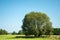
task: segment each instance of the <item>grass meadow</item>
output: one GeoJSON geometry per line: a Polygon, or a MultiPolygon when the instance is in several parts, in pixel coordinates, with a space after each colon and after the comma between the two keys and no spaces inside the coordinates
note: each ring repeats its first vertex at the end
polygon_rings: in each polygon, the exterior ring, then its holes
{"type": "Polygon", "coordinates": [[[49,37],[45,37],[33,38],[25,38],[24,35],[0,35],[0,40],[60,40],[60,35],[52,35],[49,37]],[[18,36],[18,38],[15,37],[18,36]]]}

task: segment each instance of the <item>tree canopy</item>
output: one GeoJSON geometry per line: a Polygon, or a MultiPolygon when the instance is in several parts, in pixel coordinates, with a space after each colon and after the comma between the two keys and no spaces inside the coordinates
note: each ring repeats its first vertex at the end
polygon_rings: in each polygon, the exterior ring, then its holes
{"type": "Polygon", "coordinates": [[[50,19],[45,13],[39,12],[31,12],[27,14],[26,13],[24,20],[23,18],[23,23],[22,28],[25,35],[33,35],[37,36],[44,35],[44,34],[48,35],[52,34],[52,22],[51,24],[50,19]]]}

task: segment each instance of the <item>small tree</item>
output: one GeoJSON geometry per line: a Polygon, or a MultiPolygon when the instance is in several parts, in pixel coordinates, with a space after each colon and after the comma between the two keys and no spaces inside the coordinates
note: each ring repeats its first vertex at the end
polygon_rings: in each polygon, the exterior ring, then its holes
{"type": "Polygon", "coordinates": [[[21,30],[19,30],[18,34],[23,34],[23,31],[21,30]]]}
{"type": "Polygon", "coordinates": [[[18,34],[14,31],[13,30],[12,35],[15,35],[18,34]]]}

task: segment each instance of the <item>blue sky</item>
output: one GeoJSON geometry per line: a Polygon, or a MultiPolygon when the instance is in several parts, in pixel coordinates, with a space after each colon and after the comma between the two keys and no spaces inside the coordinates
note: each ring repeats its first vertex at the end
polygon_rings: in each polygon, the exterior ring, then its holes
{"type": "Polygon", "coordinates": [[[1,28],[7,30],[9,32],[13,32],[14,31],[18,32],[20,29],[21,31],[22,21],[26,13],[28,13],[32,11],[39,12],[43,12],[47,14],[50,18],[51,21],[54,28],[60,28],[60,0],[0,0],[0,30],[1,28]]]}

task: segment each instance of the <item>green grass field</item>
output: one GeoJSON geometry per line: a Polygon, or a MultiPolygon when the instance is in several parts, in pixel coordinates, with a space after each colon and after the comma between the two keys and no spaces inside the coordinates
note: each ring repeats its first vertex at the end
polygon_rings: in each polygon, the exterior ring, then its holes
{"type": "Polygon", "coordinates": [[[0,35],[0,40],[60,40],[60,36],[58,35],[54,35],[53,37],[53,35],[49,37],[43,38],[42,37],[38,38],[25,38],[19,37],[21,38],[16,38],[16,36],[22,36],[20,35],[0,35]]]}

